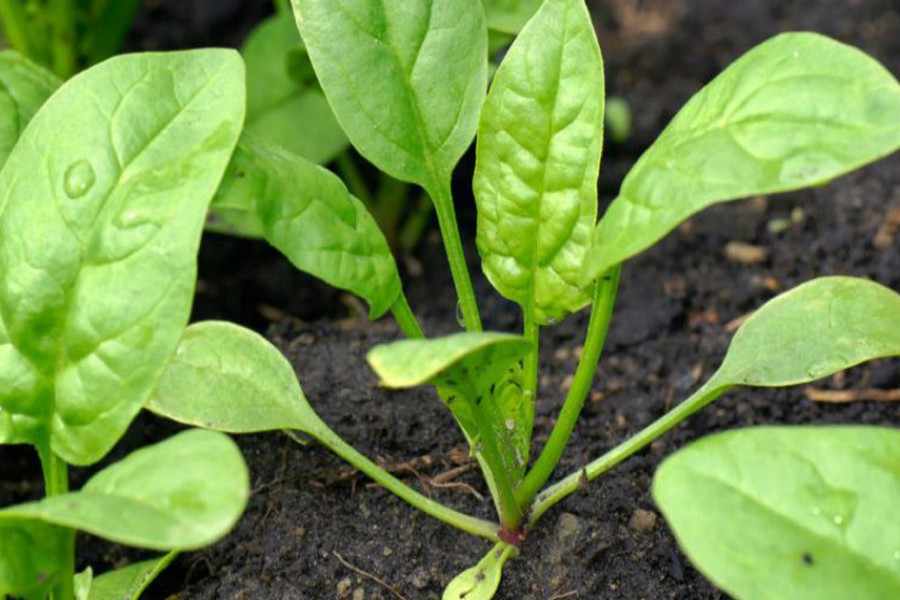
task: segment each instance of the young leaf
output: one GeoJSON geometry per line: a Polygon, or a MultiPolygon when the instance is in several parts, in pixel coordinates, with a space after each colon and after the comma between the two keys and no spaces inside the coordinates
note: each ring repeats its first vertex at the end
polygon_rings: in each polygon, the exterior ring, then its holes
{"type": "Polygon", "coordinates": [[[503,543],[498,543],[492,549],[477,565],[457,575],[445,589],[442,595],[442,600],[490,600],[496,592],[501,581],[503,567],[509,558],[513,557],[516,552],[513,546],[503,543]]]}
{"type": "Polygon", "coordinates": [[[477,241],[486,275],[502,295],[522,305],[541,322],[558,319],[590,303],[592,287],[582,283],[580,272],[597,214],[596,186],[603,140],[604,86],[603,65],[592,22],[583,0],[548,0],[518,36],[496,74],[482,112],[477,145],[477,161],[473,185],[478,207],[477,241]]]}
{"type": "Polygon", "coordinates": [[[25,127],[37,111],[59,86],[61,82],[55,75],[13,51],[1,51],[0,56],[0,169],[3,166],[25,127]]]}
{"type": "Polygon", "coordinates": [[[760,194],[771,194],[821,184],[895,151],[900,145],[900,83],[883,67],[862,52],[816,33],[791,33],[779,35],[749,51],[688,102],[626,177],[620,194],[597,225],[584,274],[590,279],[650,246],[691,215],[712,204],[760,194]]]}
{"type": "Polygon", "coordinates": [[[806,428],[755,428],[709,436],[670,456],[655,473],[653,494],[689,559],[718,586],[736,598],[900,598],[900,523],[894,517],[900,492],[900,432],[885,428],[863,427],[810,427],[806,428]]]}
{"type": "Polygon", "coordinates": [[[787,386],[816,380],[872,359],[900,355],[900,294],[874,282],[850,277],[824,277],[805,283],[771,300],[746,321],[734,337],[723,363],[712,379],[721,383],[758,386],[787,386]]]}
{"type": "Polygon", "coordinates": [[[396,178],[429,187],[442,186],[473,139],[487,80],[487,36],[481,0],[386,2],[379,0],[292,0],[297,23],[322,86],[339,122],[357,150],[378,168],[396,178]]]}
{"type": "Polygon", "coordinates": [[[492,332],[466,332],[435,339],[403,340],[375,347],[368,353],[367,360],[381,379],[383,385],[393,388],[408,388],[429,383],[466,392],[483,393],[512,365],[531,350],[531,343],[519,336],[492,332]]]}
{"type": "Polygon", "coordinates": [[[527,22],[535,13],[541,5],[542,0],[482,0],[486,16],[487,25],[491,30],[508,34],[516,34],[520,32],[527,22]]]}
{"type": "Polygon", "coordinates": [[[383,315],[392,305],[401,291],[401,283],[395,262],[385,239],[371,215],[360,201],[351,195],[338,177],[326,170],[266,141],[244,136],[238,146],[231,165],[213,204],[213,208],[245,206],[245,212],[255,211],[267,241],[284,254],[294,266],[335,286],[361,296],[370,304],[370,314],[373,319],[383,315]]]}
{"type": "Polygon", "coordinates": [[[232,153],[243,120],[243,71],[239,56],[230,50],[206,50],[178,53],[120,56],[75,77],[55,94],[29,124],[0,175],[0,311],[0,439],[46,443],[29,425],[42,425],[55,453],[71,464],[90,464],[105,455],[146,400],[177,344],[188,319],[196,274],[196,254],[206,209],[232,153]]]}
{"type": "Polygon", "coordinates": [[[58,535],[59,529],[51,525],[27,520],[13,520],[5,521],[0,518],[0,598],[22,598],[26,600],[44,600],[56,584],[66,561],[66,553],[69,549],[62,536],[58,535]]]}
{"type": "Polygon", "coordinates": [[[309,60],[291,14],[279,13],[263,22],[251,33],[241,51],[245,61],[247,72],[247,121],[245,130],[258,137],[281,145],[287,149],[317,164],[326,164],[347,147],[348,141],[321,91],[316,84],[311,65],[307,68],[312,76],[311,82],[299,82],[291,77],[290,69],[293,58],[298,56],[309,66],[309,60]]]}
{"type": "Polygon", "coordinates": [[[80,491],[46,498],[40,501],[13,506],[0,510],[0,523],[38,522],[77,529],[120,543],[158,550],[193,549],[210,544],[225,535],[235,524],[245,508],[249,494],[249,476],[240,452],[232,440],[222,433],[191,429],[155,445],[138,450],[92,477],[80,491]]]}
{"type": "Polygon", "coordinates": [[[177,552],[171,552],[160,557],[131,564],[127,566],[104,573],[92,579],[87,600],[137,600],[145,589],[158,575],[161,571],[167,567],[176,556],[177,552]]]}
{"type": "Polygon", "coordinates": [[[232,433],[245,433],[283,429],[294,429],[314,434],[320,422],[304,396],[291,365],[273,345],[255,332],[227,322],[208,321],[190,325],[185,331],[177,351],[161,377],[147,407],[152,412],[185,424],[232,433]]]}

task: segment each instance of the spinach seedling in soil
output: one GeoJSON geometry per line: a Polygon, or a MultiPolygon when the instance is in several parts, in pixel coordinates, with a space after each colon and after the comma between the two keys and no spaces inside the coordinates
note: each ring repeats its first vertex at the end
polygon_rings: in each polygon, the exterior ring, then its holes
{"type": "MultiPolygon", "coordinates": [[[[374,319],[390,311],[409,339],[372,349],[368,359],[386,387],[432,386],[455,418],[480,466],[498,514],[497,524],[464,515],[419,494],[360,455],[314,414],[286,360],[260,337],[232,325],[214,322],[191,325],[148,407],[180,421],[235,432],[288,429],[306,432],[422,512],[495,543],[483,560],[451,581],[444,598],[492,598],[504,568],[548,509],[734,387],[794,385],[818,379],[874,358],[900,355],[900,295],[874,282],[850,277],[818,278],[770,300],[738,330],[722,365],[697,392],[630,439],[548,486],[590,390],[613,312],[622,263],[657,242],[686,219],[712,204],[820,185],[900,148],[900,85],[883,67],[856,49],[813,33],[784,33],[751,50],[691,99],[634,167],[598,223],[596,185],[603,139],[604,85],[603,59],[583,0],[546,0],[522,29],[488,86],[487,21],[480,1],[399,3],[360,0],[293,0],[296,22],[322,90],[353,148],[392,178],[420,186],[434,202],[466,332],[426,340],[404,295],[395,262],[373,218],[335,175],[291,152],[245,134],[213,206],[256,221],[265,238],[303,270],[367,300],[374,319]],[[450,186],[451,173],[477,133],[477,157],[473,184],[478,211],[477,242],[485,274],[498,291],[523,307],[523,335],[483,331],[458,232],[450,186]],[[540,331],[589,305],[592,309],[579,364],[549,438],[537,457],[531,456],[540,331]],[[192,388],[209,402],[179,402],[179,390],[192,388]]],[[[797,569],[831,562],[851,556],[839,570],[816,569],[809,575],[890,598],[900,579],[894,554],[869,539],[894,532],[886,499],[897,497],[896,432],[874,429],[748,431],[739,441],[708,441],[662,469],[655,493],[690,556],[717,583],[743,598],[755,595],[730,581],[761,581],[798,598],[797,569]],[[732,543],[716,557],[728,567],[727,576],[696,546],[704,544],[715,521],[696,514],[698,499],[712,487],[732,489],[715,512],[746,511],[729,519],[735,535],[754,535],[757,545],[732,543]],[[814,547],[801,543],[811,531],[792,513],[760,509],[762,500],[802,495],[807,506],[831,517],[827,539],[814,547]],[[773,473],[771,480],[732,480],[755,449],[769,441],[798,459],[749,467],[773,473]],[[806,547],[789,569],[771,569],[752,552],[806,547]],[[842,460],[816,480],[819,450],[845,451],[842,460]],[[806,486],[778,488],[805,459],[806,486]],[[849,474],[856,467],[878,474],[876,486],[849,474]],[[878,453],[865,449],[884,440],[878,453]]]]}
{"type": "MultiPolygon", "coordinates": [[[[289,2],[275,0],[276,14],[263,21],[249,35],[241,51],[247,68],[247,117],[244,130],[260,139],[277,144],[316,164],[332,164],[355,197],[361,200],[373,215],[394,252],[407,253],[418,243],[433,213],[433,204],[426,194],[409,183],[397,179],[367,163],[361,165],[360,158],[351,151],[350,144],[322,90],[304,43],[297,30],[289,2]]],[[[495,61],[539,5],[536,0],[505,2],[483,0],[488,16],[488,58],[495,61]]],[[[252,238],[264,237],[260,224],[251,216],[220,209],[213,210],[207,229],[252,238]]]]}
{"type": "Polygon", "coordinates": [[[121,56],[81,73],[62,86],[56,77],[11,51],[0,53],[0,244],[0,443],[34,445],[42,464],[46,498],[0,509],[0,597],[53,600],[135,598],[178,552],[210,544],[229,531],[243,512],[249,493],[248,473],[241,454],[229,437],[215,431],[192,430],[139,450],[95,474],[78,492],[69,490],[68,465],[94,465],[117,443],[151,394],[178,345],[188,321],[196,279],[196,255],[208,205],[227,166],[241,130],[244,110],[243,65],[237,53],[226,50],[204,50],[178,53],[121,56]],[[162,556],[94,577],[89,568],[75,576],[75,532],[79,530],[120,543],[166,552],[162,556]]]}
{"type": "Polygon", "coordinates": [[[51,2],[28,0],[3,0],[0,4],[0,21],[5,39],[11,47],[32,60],[50,69],[59,77],[68,78],[84,68],[98,63],[115,54],[122,45],[140,4],[140,0],[56,0],[51,2]]]}

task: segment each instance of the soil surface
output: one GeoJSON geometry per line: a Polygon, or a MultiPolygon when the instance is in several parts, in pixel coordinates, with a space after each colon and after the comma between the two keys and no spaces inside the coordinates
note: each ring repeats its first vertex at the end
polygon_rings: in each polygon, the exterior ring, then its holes
{"type": "MultiPolygon", "coordinates": [[[[708,210],[626,265],[610,335],[591,395],[558,473],[572,472],[663,414],[713,372],[723,356],[737,320],[778,293],[816,276],[838,274],[866,276],[900,290],[900,156],[895,156],[824,187],[785,196],[752,199],[708,210]]],[[[489,551],[488,544],[418,513],[315,444],[302,446],[277,433],[238,437],[251,471],[254,491],[247,512],[233,534],[210,549],[181,556],[145,597],[152,598],[213,599],[438,598],[449,580],[489,551]]],[[[452,419],[431,391],[387,392],[364,363],[370,346],[400,337],[390,319],[369,325],[352,302],[292,270],[262,245],[210,235],[203,249],[196,318],[229,318],[267,332],[292,361],[308,398],[331,427],[365,453],[382,461],[412,485],[465,512],[491,519],[492,507],[478,472],[468,469],[467,446],[452,419]],[[463,474],[447,480],[451,469],[463,474]]],[[[689,565],[655,507],[649,491],[654,469],[665,456],[692,440],[716,431],[761,424],[900,424],[898,405],[869,401],[828,405],[808,400],[809,387],[734,391],[551,510],[529,535],[520,557],[508,564],[498,599],[628,598],[719,598],[724,597],[689,565]]],[[[591,3],[605,56],[609,93],[625,97],[635,114],[635,131],[627,143],[607,146],[601,178],[601,203],[610,201],[627,169],[692,93],[746,50],[779,31],[805,29],[823,32],[860,47],[900,74],[900,14],[893,0],[803,1],[747,0],[596,0],[591,3]]],[[[267,1],[148,2],[131,45],[136,49],[238,43],[248,27],[270,9],[267,1]]],[[[535,429],[538,446],[546,439],[576,364],[588,316],[580,313],[542,332],[540,392],[535,429]]],[[[438,237],[426,236],[412,259],[420,276],[405,279],[410,302],[430,334],[454,331],[455,299],[438,237]]],[[[39,467],[29,452],[0,447],[0,505],[40,495],[39,467]]],[[[827,389],[900,388],[900,361],[883,359],[814,384],[827,389]]],[[[520,324],[517,309],[496,295],[481,275],[473,252],[471,266],[488,328],[515,331],[520,324]]],[[[142,556],[81,536],[82,562],[109,567],[142,556]]],[[[114,454],[170,434],[175,426],[143,416],[114,454]]],[[[466,184],[471,156],[459,170],[458,196],[465,240],[472,249],[474,214],[466,184]]]]}

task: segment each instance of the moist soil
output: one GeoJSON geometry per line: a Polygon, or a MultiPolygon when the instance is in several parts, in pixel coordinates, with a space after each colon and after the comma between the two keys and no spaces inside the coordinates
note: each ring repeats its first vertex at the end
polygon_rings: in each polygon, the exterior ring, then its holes
{"type": "MultiPolygon", "coordinates": [[[[900,290],[900,157],[895,156],[818,189],[770,198],[756,198],[710,209],[689,221],[649,251],[627,263],[606,348],[590,396],[557,475],[572,472],[656,419],[714,372],[740,319],[775,295],[813,277],[838,274],[868,277],[900,290]]],[[[212,548],[181,556],[144,597],[151,598],[211,599],[438,598],[450,579],[489,551],[489,544],[418,513],[315,444],[301,446],[280,433],[238,437],[251,471],[253,491],[248,510],[232,534],[212,548]]],[[[430,390],[384,391],[364,361],[368,348],[400,337],[390,319],[368,324],[357,303],[297,273],[262,245],[209,235],[203,246],[195,318],[228,318],[266,332],[292,361],[308,399],[339,434],[415,487],[460,510],[491,519],[491,503],[454,421],[430,390]]],[[[551,510],[528,536],[519,558],[508,564],[497,599],[626,598],[724,598],[689,564],[655,507],[649,491],[654,470],[664,457],[691,441],[717,431],[766,424],[846,424],[900,425],[898,405],[874,401],[835,404],[810,401],[816,390],[900,389],[900,360],[880,360],[809,386],[777,390],[751,389],[731,392],[551,510]]],[[[634,131],[628,142],[606,147],[600,187],[601,204],[609,203],[627,169],[691,94],[748,48],[781,30],[813,29],[861,47],[900,74],[900,12],[892,0],[817,1],[611,0],[591,2],[605,56],[609,93],[625,97],[634,112],[634,131]]],[[[268,2],[147,2],[130,43],[135,50],[236,43],[269,8],[268,2]]],[[[576,364],[588,317],[581,313],[542,331],[540,392],[535,427],[537,448],[546,440],[576,364]]],[[[430,335],[455,331],[455,298],[438,236],[429,233],[405,263],[411,267],[405,279],[411,303],[430,335]]],[[[29,452],[0,447],[0,505],[40,495],[39,466],[29,452]]],[[[473,251],[471,265],[487,328],[515,331],[520,324],[517,308],[497,296],[482,277],[473,251]]],[[[79,558],[99,571],[143,556],[81,535],[79,558]]],[[[174,425],[143,415],[114,452],[113,457],[176,431],[174,425]]],[[[458,201],[464,240],[472,250],[474,213],[465,180],[473,162],[469,156],[459,170],[458,201]]],[[[76,484],[90,473],[75,471],[76,484]]]]}

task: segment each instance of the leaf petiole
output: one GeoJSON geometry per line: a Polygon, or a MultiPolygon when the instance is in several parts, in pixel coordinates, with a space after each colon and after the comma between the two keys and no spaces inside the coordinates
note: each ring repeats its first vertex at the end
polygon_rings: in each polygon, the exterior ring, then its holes
{"type": "MultiPolygon", "coordinates": [[[[75,530],[61,527],[56,534],[64,539],[63,544],[63,550],[60,556],[61,561],[59,580],[53,588],[53,600],[73,600],[75,596],[74,586],[75,566],[75,530]]],[[[50,497],[64,494],[69,491],[67,463],[52,451],[48,442],[37,445],[45,483],[45,496],[50,497]]]]}
{"type": "Polygon", "coordinates": [[[530,505],[538,492],[551,476],[565,449],[581,411],[592,382],[606,338],[617,294],[621,270],[621,265],[611,268],[597,283],[586,339],[576,372],[562,409],[545,446],[519,488],[518,496],[521,507],[530,505]]]}
{"type": "Polygon", "coordinates": [[[392,314],[401,330],[408,339],[421,339],[425,337],[416,317],[411,308],[405,295],[401,289],[401,291],[391,307],[392,314]]]}

